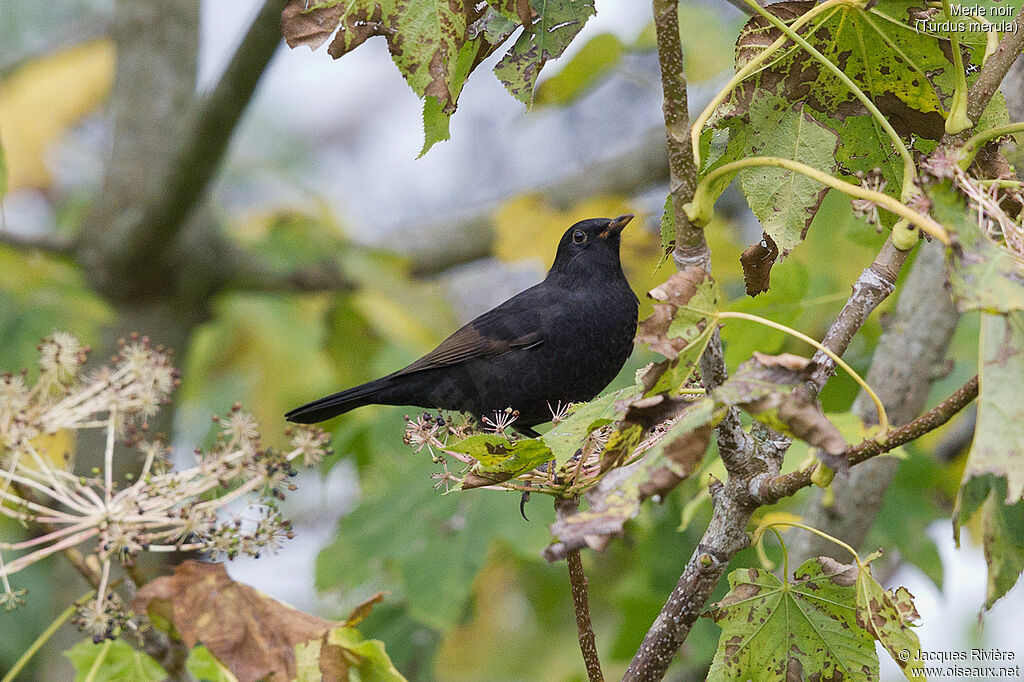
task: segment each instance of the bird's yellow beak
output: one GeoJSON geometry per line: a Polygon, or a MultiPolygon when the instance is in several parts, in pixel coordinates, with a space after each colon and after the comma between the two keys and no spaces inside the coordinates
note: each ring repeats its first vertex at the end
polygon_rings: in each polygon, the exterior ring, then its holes
{"type": "Polygon", "coordinates": [[[634,214],[624,214],[612,220],[606,229],[599,233],[599,238],[608,238],[609,235],[619,235],[629,222],[634,218],[634,214]]]}

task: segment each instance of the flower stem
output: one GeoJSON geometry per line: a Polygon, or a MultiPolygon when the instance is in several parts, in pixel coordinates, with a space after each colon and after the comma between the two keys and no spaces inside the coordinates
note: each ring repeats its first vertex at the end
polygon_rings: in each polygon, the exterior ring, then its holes
{"type": "Polygon", "coordinates": [[[93,593],[91,592],[72,604],[53,620],[50,624],[25,651],[13,666],[9,669],[0,682],[12,682],[37,652],[53,635],[75,612],[79,605],[90,598],[93,593]]]}

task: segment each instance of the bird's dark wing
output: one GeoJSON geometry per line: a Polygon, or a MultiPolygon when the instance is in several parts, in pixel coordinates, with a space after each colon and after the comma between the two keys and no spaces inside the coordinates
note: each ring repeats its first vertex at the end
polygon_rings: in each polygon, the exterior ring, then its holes
{"type": "Polygon", "coordinates": [[[459,364],[467,361],[497,356],[513,351],[534,348],[544,342],[544,336],[539,323],[543,311],[539,309],[543,297],[538,297],[533,287],[473,320],[447,338],[436,348],[410,365],[389,376],[395,377],[426,370],[459,364]]]}

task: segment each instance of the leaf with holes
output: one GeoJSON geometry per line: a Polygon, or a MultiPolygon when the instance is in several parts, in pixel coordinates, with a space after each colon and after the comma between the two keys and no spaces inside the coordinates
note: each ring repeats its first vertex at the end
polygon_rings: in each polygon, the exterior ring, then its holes
{"type": "Polygon", "coordinates": [[[548,60],[559,57],[570,43],[582,29],[589,17],[595,15],[594,0],[535,0],[534,9],[540,14],[523,32],[494,69],[495,74],[513,96],[529,106],[533,102],[534,88],[540,71],[548,60]]]}
{"type": "Polygon", "coordinates": [[[872,638],[856,621],[855,592],[856,568],[823,557],[806,561],[795,573],[793,583],[784,583],[769,572],[755,568],[738,569],[729,575],[730,592],[719,602],[711,606],[708,615],[723,629],[708,679],[717,680],[782,679],[802,679],[813,674],[821,679],[874,681],[878,679],[879,664],[872,638]]]}
{"type": "Polygon", "coordinates": [[[858,571],[856,586],[857,623],[882,644],[894,660],[903,670],[908,680],[925,680],[923,670],[920,666],[921,646],[917,635],[910,629],[920,617],[913,603],[911,593],[901,586],[895,591],[887,591],[876,581],[868,565],[858,571]]]}
{"type": "Polygon", "coordinates": [[[666,361],[654,365],[641,376],[645,396],[667,392],[671,394],[683,387],[691,375],[714,330],[712,322],[719,300],[717,285],[703,268],[692,266],[674,274],[665,282],[649,292],[648,296],[655,301],[653,314],[639,323],[636,340],[666,357],[666,361]]]}

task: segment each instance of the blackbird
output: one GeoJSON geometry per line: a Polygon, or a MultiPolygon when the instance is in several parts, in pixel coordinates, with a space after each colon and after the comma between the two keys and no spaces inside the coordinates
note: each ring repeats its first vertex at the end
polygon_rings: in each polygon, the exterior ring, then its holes
{"type": "Polygon", "coordinates": [[[379,379],[330,395],[288,412],[284,418],[295,423],[316,423],[367,404],[407,405],[467,412],[478,418],[498,419],[496,414],[510,408],[519,414],[512,427],[529,437],[540,435],[530,427],[550,420],[559,403],[589,401],[613,380],[631,353],[637,325],[638,302],[623,273],[620,261],[620,233],[634,216],[627,214],[613,219],[597,218],[580,221],[568,229],[560,240],[554,262],[545,280],[472,320],[423,357],[404,368],[379,379]]]}

